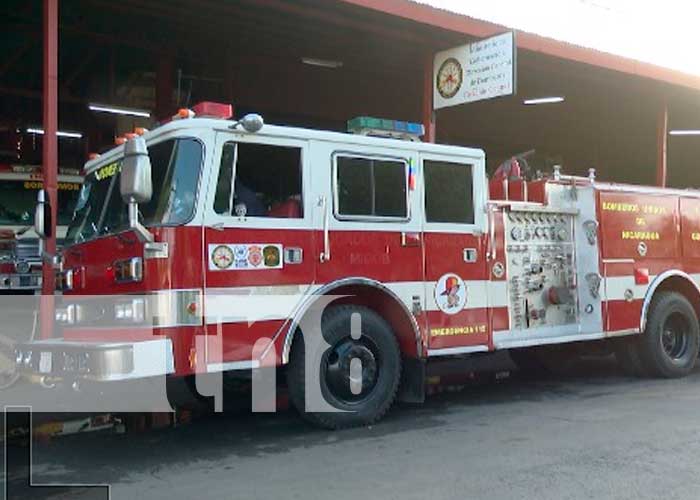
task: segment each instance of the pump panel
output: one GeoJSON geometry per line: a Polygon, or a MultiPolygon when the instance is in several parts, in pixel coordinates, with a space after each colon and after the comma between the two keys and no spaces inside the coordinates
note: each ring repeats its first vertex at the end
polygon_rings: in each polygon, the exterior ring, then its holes
{"type": "Polygon", "coordinates": [[[511,330],[519,330],[576,323],[578,319],[578,305],[576,285],[575,256],[573,238],[573,218],[571,214],[552,211],[539,207],[534,210],[528,207],[527,209],[512,209],[506,213],[506,248],[508,263],[511,330]]]}

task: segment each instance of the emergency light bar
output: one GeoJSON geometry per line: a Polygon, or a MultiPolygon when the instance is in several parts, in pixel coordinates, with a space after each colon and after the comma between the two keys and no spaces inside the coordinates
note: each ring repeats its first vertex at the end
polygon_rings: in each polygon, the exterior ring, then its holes
{"type": "Polygon", "coordinates": [[[351,133],[371,136],[388,137],[407,140],[419,141],[419,138],[425,134],[424,126],[422,124],[403,121],[368,117],[357,117],[348,121],[348,131],[351,133]]]}

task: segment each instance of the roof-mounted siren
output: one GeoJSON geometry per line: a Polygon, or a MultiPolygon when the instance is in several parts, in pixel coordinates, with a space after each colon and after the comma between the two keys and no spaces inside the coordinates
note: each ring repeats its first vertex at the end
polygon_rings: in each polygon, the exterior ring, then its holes
{"type": "Polygon", "coordinates": [[[357,117],[348,121],[348,131],[354,134],[377,137],[390,138],[419,142],[421,137],[426,133],[422,124],[403,121],[368,117],[357,117]]]}
{"type": "Polygon", "coordinates": [[[264,125],[264,120],[262,116],[258,114],[253,113],[249,113],[244,116],[239,120],[234,122],[229,128],[232,130],[234,130],[240,126],[247,132],[251,133],[255,133],[259,131],[264,125]]]}

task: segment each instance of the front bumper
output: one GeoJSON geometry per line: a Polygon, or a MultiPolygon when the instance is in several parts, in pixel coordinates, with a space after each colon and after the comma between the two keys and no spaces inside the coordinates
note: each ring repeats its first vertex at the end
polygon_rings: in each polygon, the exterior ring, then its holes
{"type": "Polygon", "coordinates": [[[42,276],[40,273],[36,273],[22,274],[14,273],[12,274],[0,274],[0,290],[37,290],[41,288],[42,276]]]}
{"type": "Polygon", "coordinates": [[[27,377],[54,381],[59,380],[82,380],[98,382],[121,381],[143,379],[171,374],[175,371],[172,343],[170,339],[160,339],[132,342],[84,342],[66,341],[62,339],[49,339],[17,345],[15,352],[18,371],[27,377]]]}

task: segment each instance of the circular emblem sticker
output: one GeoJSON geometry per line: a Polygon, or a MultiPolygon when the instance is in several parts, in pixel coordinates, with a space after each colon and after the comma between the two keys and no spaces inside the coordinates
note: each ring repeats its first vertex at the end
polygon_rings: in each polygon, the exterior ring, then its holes
{"type": "Polygon", "coordinates": [[[456,314],[464,308],[467,300],[467,292],[465,284],[459,276],[453,273],[449,273],[442,276],[436,284],[434,292],[435,300],[440,310],[448,315],[456,314]]]}
{"type": "Polygon", "coordinates": [[[263,260],[262,250],[259,246],[255,245],[251,245],[248,249],[248,261],[251,266],[256,268],[260,266],[263,260]]]}
{"type": "Polygon", "coordinates": [[[280,264],[280,253],[278,247],[273,245],[269,245],[263,248],[263,252],[264,264],[266,267],[270,267],[277,268],[280,264]]]}
{"type": "Polygon", "coordinates": [[[220,245],[215,247],[212,253],[212,261],[215,266],[219,269],[225,269],[229,268],[232,264],[234,259],[233,252],[228,246],[224,245],[220,245]]]}

